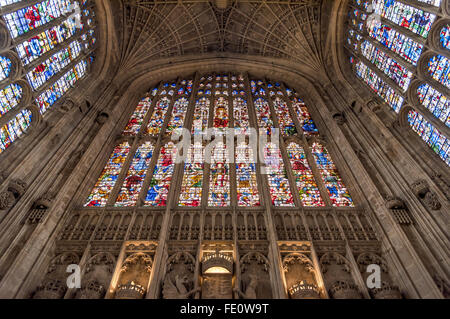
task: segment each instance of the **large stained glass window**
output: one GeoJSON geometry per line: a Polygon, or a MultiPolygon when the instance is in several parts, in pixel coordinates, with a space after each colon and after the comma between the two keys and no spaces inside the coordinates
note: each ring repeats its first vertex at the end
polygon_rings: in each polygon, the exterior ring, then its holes
{"type": "Polygon", "coordinates": [[[110,194],[116,183],[121,170],[130,150],[129,142],[123,142],[115,148],[111,156],[107,165],[103,171],[94,188],[87,200],[85,206],[90,207],[105,207],[109,198],[110,194]]]}
{"type": "Polygon", "coordinates": [[[175,166],[176,158],[176,148],[173,142],[169,142],[161,148],[158,161],[155,167],[148,192],[145,201],[145,206],[166,206],[173,174],[175,166]]]}
{"type": "Polygon", "coordinates": [[[2,116],[9,111],[14,112],[14,117],[19,118],[23,110],[17,107],[23,89],[28,90],[8,80],[13,65],[9,57],[17,55],[19,58],[17,66],[14,62],[14,67],[23,80],[29,83],[42,116],[66,93],[81,79],[87,74],[89,65],[93,62],[95,46],[95,26],[94,1],[84,0],[46,0],[34,1],[2,0],[0,4],[4,13],[1,18],[12,39],[10,51],[0,58],[0,80],[5,82],[0,91],[0,100],[5,96],[7,101],[0,102],[2,116]]]}
{"type": "Polygon", "coordinates": [[[313,207],[326,206],[321,196],[320,191],[316,183],[315,178],[307,160],[305,151],[302,147],[295,143],[290,143],[287,148],[287,150],[291,165],[296,181],[297,187],[299,191],[301,201],[303,206],[313,207]]]}
{"type": "Polygon", "coordinates": [[[115,206],[126,207],[135,206],[139,196],[144,180],[146,176],[148,167],[152,158],[154,147],[151,142],[146,142],[138,148],[135,154],[128,172],[118,196],[115,206]]]}
{"type": "MultiPolygon", "coordinates": [[[[450,89],[450,66],[448,50],[450,49],[450,29],[446,21],[448,17],[445,11],[440,9],[441,0],[420,0],[414,1],[392,0],[355,0],[349,2],[349,19],[348,38],[345,46],[351,53],[350,61],[357,76],[364,82],[397,113],[402,114],[400,111],[404,105],[409,105],[418,110],[423,106],[429,110],[421,115],[424,119],[430,116],[434,116],[442,121],[445,125],[450,126],[449,119],[450,108],[446,90],[438,87],[437,82],[450,89]],[[411,83],[419,82],[417,91],[419,104],[416,99],[410,100],[412,95],[408,93],[411,83]],[[421,76],[422,70],[427,69],[428,76],[421,76]],[[421,59],[425,54],[426,58],[421,59]]],[[[440,132],[445,132],[446,128],[440,127],[440,132]]]]}
{"type": "MultiPolygon", "coordinates": [[[[195,80],[185,80],[161,83],[145,95],[131,114],[121,137],[124,142],[116,147],[85,205],[89,207],[106,207],[124,210],[134,207],[155,211],[173,204],[182,210],[225,208],[235,207],[240,210],[257,209],[266,203],[278,207],[303,207],[348,206],[354,205],[328,153],[321,148],[317,165],[312,150],[307,141],[311,136],[314,141],[319,132],[306,105],[295,90],[288,88],[282,83],[273,83],[260,80],[254,82],[256,86],[255,93],[248,96],[250,89],[245,82],[249,80],[242,75],[222,74],[204,76],[195,80]],[[263,133],[276,126],[272,118],[271,109],[287,139],[301,138],[296,142],[290,141],[286,147],[284,141],[279,148],[271,135],[265,143],[261,131],[254,139],[249,134],[255,131],[249,119],[256,115],[258,127],[263,129],[263,133]],[[208,140],[197,134],[193,134],[187,141],[171,141],[171,134],[178,128],[189,126],[192,122],[193,133],[201,133],[208,128],[215,129],[215,138],[208,140]],[[294,133],[289,127],[296,127],[298,118],[303,132],[294,133]],[[324,200],[328,188],[332,200],[324,200]],[[194,91],[197,99],[188,97],[194,91]],[[233,139],[225,135],[234,132],[233,139]],[[268,97],[261,97],[262,89],[268,97]],[[310,136],[304,140],[303,134],[310,136]],[[263,193],[263,187],[269,187],[263,193]],[[262,178],[262,185],[258,185],[262,178]]],[[[8,135],[2,134],[2,145],[7,144],[8,135]]]]}

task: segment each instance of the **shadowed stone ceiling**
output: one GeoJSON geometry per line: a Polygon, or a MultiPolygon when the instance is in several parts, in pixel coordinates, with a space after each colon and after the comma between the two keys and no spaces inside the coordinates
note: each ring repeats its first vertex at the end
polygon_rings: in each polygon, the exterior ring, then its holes
{"type": "Polygon", "coordinates": [[[229,53],[285,59],[307,64],[311,69],[322,70],[322,58],[320,32],[321,0],[281,0],[277,1],[261,0],[217,0],[213,1],[203,0],[190,0],[168,1],[123,0],[124,26],[120,61],[122,68],[130,68],[144,62],[155,59],[188,55],[198,55],[216,53],[229,53]]]}

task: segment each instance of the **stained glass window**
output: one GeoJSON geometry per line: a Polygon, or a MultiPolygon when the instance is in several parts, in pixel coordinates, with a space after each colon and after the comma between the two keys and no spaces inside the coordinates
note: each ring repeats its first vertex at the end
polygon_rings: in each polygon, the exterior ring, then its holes
{"type": "Polygon", "coordinates": [[[210,167],[210,173],[209,196],[208,205],[215,207],[224,207],[230,205],[230,186],[229,163],[227,163],[227,150],[226,146],[223,142],[219,142],[212,150],[212,155],[210,167]]]}
{"type": "Polygon", "coordinates": [[[193,123],[192,132],[194,134],[201,134],[208,126],[208,125],[210,102],[209,98],[203,97],[199,99],[198,99],[195,106],[193,123]]]}
{"type": "Polygon", "coordinates": [[[402,96],[395,92],[395,90],[387,84],[374,72],[362,62],[358,62],[355,66],[356,74],[377,94],[387,103],[393,108],[395,112],[399,112],[402,105],[403,105],[404,99],[402,96]]]}
{"type": "Polygon", "coordinates": [[[436,17],[435,15],[397,1],[391,0],[372,0],[374,12],[398,25],[411,31],[425,38],[426,38],[436,17]]]}
{"type": "Polygon", "coordinates": [[[450,27],[448,24],[441,30],[440,37],[440,42],[443,47],[449,50],[450,50],[450,27]]]}
{"type": "Polygon", "coordinates": [[[46,24],[60,17],[68,14],[75,10],[74,1],[62,0],[48,0],[18,10],[3,16],[5,20],[13,38],[15,38],[46,24]]]}
{"type": "Polygon", "coordinates": [[[330,155],[324,146],[318,143],[314,143],[312,147],[312,152],[316,162],[318,168],[328,192],[333,206],[341,207],[350,206],[354,206],[353,201],[338,172],[332,160],[330,155]]]}
{"type": "Polygon", "coordinates": [[[78,41],[73,41],[68,47],[61,50],[53,55],[53,56],[34,67],[27,73],[27,78],[32,88],[36,90],[73,61],[78,57],[82,50],[81,45],[78,41]]]}
{"type": "Polygon", "coordinates": [[[297,130],[293,121],[291,117],[289,109],[287,104],[284,100],[280,99],[282,98],[276,97],[273,103],[279,124],[281,132],[283,136],[291,136],[296,134],[297,130]]]}
{"type": "MultiPolygon", "coordinates": [[[[0,0],[0,7],[17,4],[11,8],[7,8],[2,16],[4,22],[12,38],[12,45],[23,65],[25,78],[35,92],[36,101],[42,115],[54,104],[87,73],[88,65],[93,62],[92,50],[95,42],[94,29],[95,25],[94,14],[90,7],[91,2],[86,0],[81,1],[65,0],[49,0],[31,1],[8,0],[0,0]]],[[[3,115],[15,108],[19,103],[23,89],[16,84],[10,84],[0,92],[0,114],[3,115]]],[[[12,64],[10,59],[6,57],[0,57],[0,81],[4,81],[10,75],[12,64]]],[[[16,118],[20,117],[22,110],[14,110],[16,118]]]]}
{"type": "Polygon", "coordinates": [[[412,79],[413,73],[393,59],[386,53],[378,48],[368,41],[364,41],[361,45],[361,51],[365,57],[379,69],[392,79],[397,84],[403,89],[403,92],[406,92],[412,79]]]}
{"type": "Polygon", "coordinates": [[[115,204],[115,206],[120,207],[126,207],[135,206],[137,202],[146,174],[149,165],[152,158],[153,152],[153,144],[150,142],[146,142],[138,148],[134,156],[126,177],[122,186],[115,204]]]}
{"type": "Polygon", "coordinates": [[[418,87],[417,93],[420,103],[428,109],[434,116],[438,118],[448,126],[450,127],[450,101],[447,97],[440,93],[429,85],[427,84],[423,84],[418,87]]]}
{"type": "Polygon", "coordinates": [[[252,148],[247,143],[242,143],[236,146],[236,170],[237,192],[237,200],[238,206],[249,207],[260,206],[260,199],[257,185],[256,168],[256,161],[254,157],[255,155],[252,148]]]}
{"type": "Polygon", "coordinates": [[[433,79],[434,79],[442,84],[448,88],[450,88],[450,60],[447,58],[441,55],[436,55],[438,56],[435,56],[429,61],[428,66],[428,70],[433,79]]]}
{"type": "Polygon", "coordinates": [[[304,149],[299,145],[295,143],[290,143],[287,148],[287,150],[293,172],[296,179],[297,188],[298,188],[301,201],[303,206],[313,207],[326,206],[322,198],[316,182],[312,171],[309,165],[304,149]]]}
{"type": "Polygon", "coordinates": [[[2,56],[0,56],[0,81],[2,81],[6,79],[9,75],[11,71],[12,64],[10,59],[2,56]]]}
{"type": "MultiPolygon", "coordinates": [[[[319,189],[325,185],[316,183],[323,177],[334,206],[353,206],[352,201],[325,149],[321,149],[317,166],[322,173],[315,177],[316,165],[307,159],[316,159],[311,153],[310,148],[304,149],[301,144],[289,143],[285,155],[272,140],[260,153],[248,140],[242,141],[238,139],[238,145],[228,146],[223,135],[212,141],[213,145],[193,139],[193,144],[178,154],[187,155],[182,165],[183,173],[177,182],[173,184],[177,155],[179,151],[168,135],[176,129],[184,125],[189,108],[193,107],[193,132],[200,132],[208,127],[209,100],[211,104],[213,124],[221,133],[229,124],[230,117],[228,101],[233,101],[232,110],[235,127],[240,133],[250,128],[248,99],[245,93],[248,89],[242,76],[228,75],[204,76],[195,89],[191,80],[161,83],[158,88],[153,89],[141,100],[131,116],[122,134],[127,141],[116,147],[85,205],[89,207],[104,207],[109,203],[125,208],[139,206],[141,198],[145,207],[166,207],[171,194],[176,194],[179,207],[199,207],[203,204],[208,207],[229,207],[233,204],[242,209],[261,206],[262,200],[257,184],[258,160],[261,166],[261,173],[267,177],[271,204],[277,207],[295,207],[293,190],[297,191],[303,207],[322,207],[329,203],[320,196],[326,192],[319,189]],[[189,100],[187,96],[202,89],[206,91],[196,100],[189,100]],[[163,123],[168,123],[167,135],[154,139],[163,129],[163,123]],[[224,88],[230,92],[237,89],[237,94],[224,98],[224,88]],[[148,127],[156,131],[147,130],[137,136],[142,127],[148,127]],[[134,153],[129,154],[132,145],[139,145],[134,153]],[[207,97],[205,92],[210,89],[211,93],[207,97]],[[148,141],[137,144],[142,138],[148,141]],[[172,185],[180,188],[171,190],[172,185]]],[[[258,81],[254,84],[266,93],[273,102],[276,115],[284,132],[288,135],[287,127],[294,124],[293,116],[297,116],[305,135],[318,135],[318,131],[305,104],[294,89],[285,88],[283,83],[258,81]]],[[[258,94],[253,98],[259,125],[265,129],[273,127],[268,100],[258,94]]],[[[4,148],[7,135],[2,134],[2,144],[4,148]]]]}
{"type": "Polygon", "coordinates": [[[228,101],[224,98],[223,97],[219,97],[215,102],[214,117],[214,128],[216,128],[223,129],[228,127],[229,121],[228,101]]]}
{"type": "Polygon", "coordinates": [[[272,204],[275,206],[294,206],[294,203],[287,174],[279,147],[273,143],[269,143],[264,150],[265,160],[265,170],[267,174],[269,187],[271,198],[272,204]]]}
{"type": "Polygon", "coordinates": [[[255,106],[258,123],[258,127],[266,132],[270,135],[271,134],[271,130],[274,126],[274,124],[271,118],[271,114],[270,107],[268,101],[262,98],[257,98],[254,102],[254,106],[255,106]]]}
{"type": "Polygon", "coordinates": [[[7,124],[0,128],[0,154],[4,151],[13,143],[25,133],[26,133],[31,124],[32,120],[32,113],[28,110],[24,110],[16,115],[16,117],[9,121],[7,124]]]}
{"type": "Polygon", "coordinates": [[[15,84],[10,84],[12,85],[8,85],[5,89],[0,90],[0,118],[3,114],[4,115],[17,106],[20,102],[22,95],[22,89],[19,85],[15,84]]]}
{"type": "Polygon", "coordinates": [[[437,153],[446,164],[450,166],[450,145],[448,138],[440,132],[420,114],[414,111],[410,111],[408,115],[408,120],[410,125],[415,132],[424,140],[427,145],[433,149],[433,151],[437,153]]]}
{"type": "Polygon", "coordinates": [[[37,103],[40,109],[42,115],[65,94],[70,88],[74,86],[76,82],[86,74],[87,68],[87,62],[83,60],[77,64],[62,77],[56,82],[42,93],[36,100],[37,103]]]}
{"type": "Polygon", "coordinates": [[[186,114],[189,102],[188,98],[182,97],[177,100],[174,104],[170,121],[167,128],[166,132],[170,134],[177,129],[183,128],[184,126],[184,121],[186,114]]]}
{"type": "Polygon", "coordinates": [[[169,99],[170,98],[164,97],[157,102],[149,123],[147,127],[147,133],[151,135],[155,135],[159,134],[163,125],[165,117],[165,116],[171,103],[169,99]]]}
{"type": "Polygon", "coordinates": [[[150,97],[145,97],[147,98],[142,99],[129,121],[123,133],[125,135],[135,135],[139,133],[145,117],[152,104],[152,101],[150,97]]]}
{"type": "Polygon", "coordinates": [[[300,99],[296,97],[292,97],[292,104],[293,108],[297,115],[297,117],[299,121],[305,135],[316,135],[318,134],[318,130],[309,112],[307,107],[304,102],[300,99]]]}
{"type": "Polygon", "coordinates": [[[161,148],[159,158],[154,170],[149,189],[145,201],[145,206],[167,206],[167,200],[174,171],[176,159],[176,146],[171,141],[161,148]]]}
{"type": "Polygon", "coordinates": [[[115,148],[111,155],[107,165],[103,171],[94,188],[92,192],[89,196],[85,205],[85,206],[90,207],[105,207],[109,198],[110,194],[116,183],[121,170],[130,150],[129,142],[123,142],[115,148]]]}
{"type": "Polygon", "coordinates": [[[423,49],[423,45],[416,42],[410,38],[400,33],[388,26],[379,22],[374,19],[370,23],[368,22],[367,26],[367,30],[370,36],[388,48],[395,53],[399,54],[403,58],[414,65],[416,65],[422,53],[423,49]]]}
{"type": "Polygon", "coordinates": [[[236,134],[241,134],[246,133],[250,126],[249,119],[249,114],[248,109],[247,102],[244,98],[238,97],[239,98],[234,98],[233,103],[233,111],[234,125],[236,130],[236,134]]]}
{"type": "Polygon", "coordinates": [[[204,159],[204,155],[203,144],[197,143],[191,146],[186,157],[184,167],[184,173],[181,190],[179,204],[181,206],[189,206],[196,207],[201,205],[202,195],[203,179],[204,159]]]}

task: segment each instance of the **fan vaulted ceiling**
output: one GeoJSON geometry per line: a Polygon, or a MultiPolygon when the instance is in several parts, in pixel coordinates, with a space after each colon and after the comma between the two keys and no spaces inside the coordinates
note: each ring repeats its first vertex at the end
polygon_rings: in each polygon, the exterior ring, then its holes
{"type": "Polygon", "coordinates": [[[173,1],[155,0],[151,1],[139,0],[123,0],[124,24],[121,58],[122,67],[130,68],[140,63],[155,59],[194,54],[198,55],[210,53],[232,53],[286,59],[304,63],[307,61],[308,66],[314,69],[320,69],[323,64],[320,43],[320,22],[321,0],[283,0],[277,1],[255,0],[217,0],[213,1],[203,0],[185,0],[173,1]]]}

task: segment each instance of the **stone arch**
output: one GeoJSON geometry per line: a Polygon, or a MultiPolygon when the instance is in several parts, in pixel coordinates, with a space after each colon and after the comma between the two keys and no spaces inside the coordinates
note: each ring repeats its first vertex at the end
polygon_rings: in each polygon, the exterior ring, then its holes
{"type": "Polygon", "coordinates": [[[320,291],[318,287],[317,273],[313,263],[309,257],[301,253],[292,253],[283,258],[282,264],[284,272],[286,287],[290,298],[295,299],[320,299],[320,291]]]}
{"type": "Polygon", "coordinates": [[[143,253],[135,253],[125,259],[120,270],[120,274],[115,294],[115,299],[140,299],[144,298],[149,282],[153,264],[153,260],[150,255],[143,253]]]}
{"type": "Polygon", "coordinates": [[[272,295],[270,279],[270,264],[266,256],[259,252],[249,252],[240,258],[240,271],[239,282],[235,285],[239,288],[235,289],[236,296],[245,299],[271,299],[272,295]]]}

